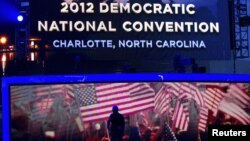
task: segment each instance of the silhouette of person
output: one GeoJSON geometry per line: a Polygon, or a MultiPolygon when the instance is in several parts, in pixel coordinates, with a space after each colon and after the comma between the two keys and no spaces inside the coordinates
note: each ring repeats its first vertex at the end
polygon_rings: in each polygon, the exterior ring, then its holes
{"type": "Polygon", "coordinates": [[[118,106],[113,106],[112,109],[113,113],[110,116],[107,124],[109,131],[111,135],[111,141],[121,141],[124,134],[125,124],[125,120],[123,116],[123,115],[118,112],[119,111],[118,106]]]}
{"type": "Polygon", "coordinates": [[[11,135],[12,133],[11,140],[14,141],[29,141],[31,140],[31,136],[29,132],[28,131],[29,118],[28,117],[26,114],[22,113],[22,114],[15,116],[11,119],[12,126],[11,129],[11,135]]]}

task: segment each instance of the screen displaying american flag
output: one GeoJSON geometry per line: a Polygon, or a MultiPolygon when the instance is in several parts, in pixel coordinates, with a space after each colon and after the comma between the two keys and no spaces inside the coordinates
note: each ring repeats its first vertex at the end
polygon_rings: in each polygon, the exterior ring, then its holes
{"type": "Polygon", "coordinates": [[[76,95],[79,102],[81,115],[82,119],[86,122],[104,119],[106,121],[110,114],[110,108],[114,105],[118,105],[120,109],[120,113],[127,115],[149,109],[153,109],[154,105],[154,90],[150,87],[148,83],[116,83],[112,84],[104,84],[88,85],[82,88],[76,89],[76,95]]]}
{"type": "Polygon", "coordinates": [[[112,112],[112,106],[117,105],[121,114],[125,117],[125,130],[124,139],[141,140],[153,140],[157,139],[166,141],[173,140],[191,139],[200,138],[200,134],[207,133],[207,126],[213,124],[221,124],[250,125],[250,119],[249,111],[250,103],[250,84],[246,83],[214,83],[192,82],[124,82],[120,83],[89,83],[67,84],[26,85],[10,86],[11,116],[11,120],[14,131],[12,137],[14,141],[18,132],[27,131],[31,140],[39,140],[44,141],[50,138],[57,140],[67,141],[80,140],[84,141],[101,140],[108,140],[111,138],[107,127],[107,122],[112,112]]]}

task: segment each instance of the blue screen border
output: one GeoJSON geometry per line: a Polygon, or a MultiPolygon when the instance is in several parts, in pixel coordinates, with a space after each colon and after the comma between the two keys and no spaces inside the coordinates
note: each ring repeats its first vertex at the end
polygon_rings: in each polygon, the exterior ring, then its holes
{"type": "Polygon", "coordinates": [[[153,74],[100,74],[78,75],[68,75],[34,76],[21,76],[3,77],[2,80],[2,131],[3,141],[10,141],[10,95],[9,97],[10,91],[10,86],[15,85],[41,84],[72,83],[87,83],[110,82],[225,82],[230,83],[228,82],[234,83],[232,82],[250,83],[250,75],[244,74],[159,74],[153,74]]]}

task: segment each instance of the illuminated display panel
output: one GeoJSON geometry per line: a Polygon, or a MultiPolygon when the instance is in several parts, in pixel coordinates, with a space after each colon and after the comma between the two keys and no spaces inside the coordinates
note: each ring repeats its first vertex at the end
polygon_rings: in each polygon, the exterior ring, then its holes
{"type": "Polygon", "coordinates": [[[48,76],[18,77],[8,77],[3,79],[3,131],[4,141],[10,141],[21,137],[28,138],[32,140],[90,140],[94,138],[98,140],[104,140],[108,138],[107,121],[109,116],[112,112],[112,105],[118,105],[120,113],[124,115],[125,119],[125,133],[124,138],[136,139],[141,138],[153,140],[160,139],[164,140],[185,137],[186,140],[196,139],[199,131],[201,139],[203,138],[208,125],[249,125],[250,117],[248,112],[250,96],[249,93],[249,83],[250,77],[247,75],[211,75],[147,74],[128,75],[124,74],[116,74],[116,75],[48,76]]]}
{"type": "Polygon", "coordinates": [[[98,1],[68,1],[68,5],[65,1],[38,0],[30,2],[31,12],[30,20],[31,28],[31,35],[36,36],[41,38],[41,42],[45,44],[49,49],[53,49],[57,52],[62,50],[73,53],[80,52],[85,56],[87,60],[146,60],[163,61],[173,59],[176,54],[181,54],[184,56],[201,60],[209,60],[213,59],[218,60],[230,59],[230,40],[229,19],[228,0],[212,0],[208,1],[200,0],[157,0],[153,1],[147,0],[127,0],[116,2],[109,1],[104,2],[98,1]]]}

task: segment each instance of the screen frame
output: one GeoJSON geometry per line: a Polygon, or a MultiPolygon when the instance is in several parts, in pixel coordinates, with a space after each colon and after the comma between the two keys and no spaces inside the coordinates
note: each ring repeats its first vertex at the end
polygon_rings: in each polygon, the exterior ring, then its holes
{"type": "Polygon", "coordinates": [[[150,74],[99,74],[77,75],[57,75],[45,76],[47,75],[41,76],[19,76],[3,77],[2,80],[2,131],[3,141],[10,141],[10,86],[17,85],[28,85],[33,84],[31,85],[46,84],[56,84],[61,83],[59,84],[72,83],[94,83],[107,82],[111,83],[118,82],[218,82],[224,82],[228,83],[231,82],[250,83],[250,75],[246,74],[162,74],[152,73],[150,74]]]}

